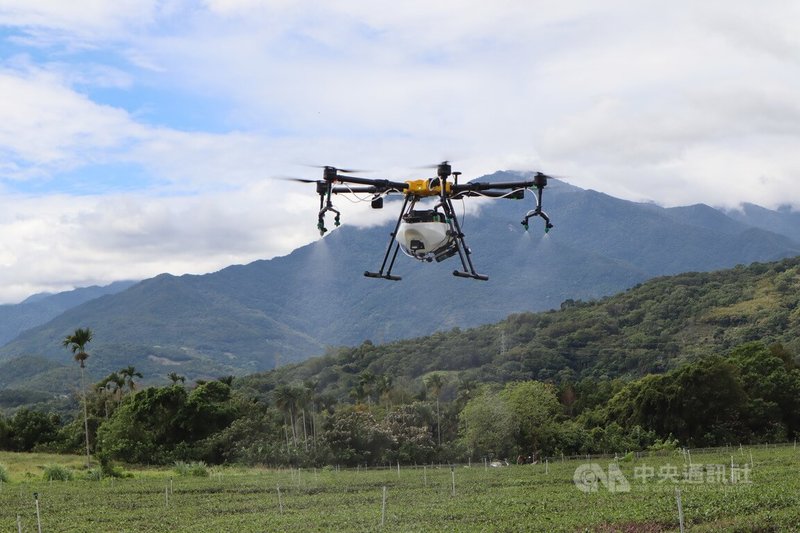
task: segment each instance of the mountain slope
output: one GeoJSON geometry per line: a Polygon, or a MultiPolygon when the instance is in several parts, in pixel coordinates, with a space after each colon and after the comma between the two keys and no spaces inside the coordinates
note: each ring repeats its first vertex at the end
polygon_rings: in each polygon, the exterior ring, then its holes
{"type": "Polygon", "coordinates": [[[458,379],[448,379],[451,384],[475,382],[503,382],[534,379],[559,382],[589,377],[594,379],[635,378],[676,368],[689,361],[715,354],[725,354],[732,348],[746,342],[780,343],[797,358],[800,352],[800,257],[773,263],[762,263],[709,273],[689,273],[654,279],[622,293],[593,302],[568,302],[557,311],[513,315],[498,323],[467,330],[455,330],[382,345],[364,344],[259,375],[252,375],[238,380],[239,386],[266,393],[280,383],[318,382],[317,390],[343,400],[364,376],[390,375],[395,383],[419,383],[419,378],[434,371],[457,374],[458,379]]]}
{"type": "MultiPolygon", "coordinates": [[[[480,216],[467,216],[463,226],[477,270],[490,276],[488,283],[456,278],[450,274],[458,266],[457,257],[440,264],[422,264],[400,256],[394,272],[405,278],[400,282],[366,279],[362,272],[378,268],[388,238],[389,226],[361,229],[345,227],[284,257],[235,266],[205,276],[160,276],[138,284],[121,293],[89,301],[26,333],[0,349],[0,361],[31,354],[69,363],[69,355],[60,345],[60,339],[76,327],[91,327],[97,336],[90,347],[89,371],[95,378],[132,363],[151,380],[162,380],[172,371],[194,378],[257,371],[322,353],[327,346],[360,344],[365,339],[382,342],[497,321],[512,313],[553,309],[568,299],[590,299],[612,294],[655,276],[692,270],[703,271],[797,255],[800,246],[783,236],[753,228],[703,206],[688,208],[683,212],[635,203],[553,181],[546,191],[544,207],[557,227],[545,237],[540,224],[525,233],[519,223],[532,201],[491,201],[483,207],[480,216]]],[[[519,179],[518,175],[498,173],[483,180],[519,179]]]]}
{"type": "Polygon", "coordinates": [[[777,210],[769,210],[760,206],[748,203],[743,203],[740,209],[727,211],[727,215],[736,220],[752,226],[783,235],[800,243],[800,211],[790,209],[785,207],[777,210]]]}
{"type": "Polygon", "coordinates": [[[37,294],[30,297],[18,304],[8,304],[0,305],[0,345],[4,344],[11,340],[27,329],[43,324],[69,309],[92,299],[108,294],[113,294],[123,291],[135,283],[134,281],[120,281],[104,286],[94,286],[53,294],[37,294]]]}

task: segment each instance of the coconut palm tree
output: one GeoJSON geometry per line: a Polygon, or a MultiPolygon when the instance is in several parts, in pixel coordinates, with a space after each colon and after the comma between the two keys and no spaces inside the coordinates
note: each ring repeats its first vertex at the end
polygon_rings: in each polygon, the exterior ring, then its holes
{"type": "Polygon", "coordinates": [[[86,345],[93,339],[93,332],[88,328],[78,328],[72,334],[65,337],[62,343],[63,346],[70,349],[74,355],[74,359],[80,363],[81,373],[81,390],[83,398],[83,412],[87,463],[87,467],[90,463],[90,453],[88,424],[87,403],[85,381],[85,362],[89,356],[86,350],[86,345]]]}

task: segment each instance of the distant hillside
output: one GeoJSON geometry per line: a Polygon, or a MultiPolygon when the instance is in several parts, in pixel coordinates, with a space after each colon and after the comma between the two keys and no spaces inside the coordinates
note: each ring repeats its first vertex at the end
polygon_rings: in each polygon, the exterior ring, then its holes
{"type": "Polygon", "coordinates": [[[794,210],[784,207],[776,211],[767,209],[750,203],[744,203],[740,209],[727,211],[727,215],[734,219],[751,226],[763,229],[786,236],[792,239],[796,242],[800,242],[800,211],[794,210]]]}
{"type": "Polygon", "coordinates": [[[318,381],[318,390],[341,399],[366,375],[377,376],[388,375],[396,382],[417,381],[428,372],[441,371],[457,374],[460,379],[451,381],[502,382],[533,379],[558,382],[586,377],[608,379],[619,377],[634,378],[675,368],[688,361],[715,354],[724,354],[732,348],[745,342],[759,340],[767,344],[782,343],[797,359],[800,354],[800,257],[781,261],[709,273],[689,273],[655,279],[617,295],[590,303],[568,301],[557,311],[513,315],[499,323],[466,330],[457,329],[428,336],[381,345],[366,343],[263,374],[238,379],[239,386],[266,393],[280,383],[318,381]]]}
{"type": "MultiPolygon", "coordinates": [[[[95,379],[132,363],[152,382],[165,382],[167,374],[174,371],[191,379],[260,371],[320,354],[330,346],[355,345],[367,339],[377,343],[495,322],[515,313],[552,309],[569,299],[594,299],[615,293],[655,276],[690,271],[705,271],[799,255],[800,246],[784,236],[750,226],[705,206],[665,209],[649,204],[632,203],[553,180],[546,190],[544,206],[556,227],[545,237],[540,223],[525,234],[519,222],[533,200],[499,200],[487,203],[479,216],[467,216],[463,225],[477,270],[490,276],[488,283],[452,277],[457,257],[439,264],[422,264],[400,256],[395,273],[404,276],[400,283],[363,278],[363,271],[378,268],[391,227],[362,229],[344,226],[321,240],[279,258],[235,266],[205,276],[161,276],[138,283],[123,292],[88,301],[23,334],[0,349],[0,362],[31,355],[70,365],[70,355],[59,345],[62,338],[77,327],[91,327],[96,336],[90,347],[89,373],[95,379]]],[[[481,180],[516,180],[521,176],[498,173],[481,180]]]]}
{"type": "Polygon", "coordinates": [[[69,309],[100,296],[118,293],[133,285],[135,281],[119,281],[105,286],[94,286],[53,294],[43,293],[34,295],[18,304],[8,304],[0,305],[0,345],[7,343],[24,331],[45,323],[69,309]]]}

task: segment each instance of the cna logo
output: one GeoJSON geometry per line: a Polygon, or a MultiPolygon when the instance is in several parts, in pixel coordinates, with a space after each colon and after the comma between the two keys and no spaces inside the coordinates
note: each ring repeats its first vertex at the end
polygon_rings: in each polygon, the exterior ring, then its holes
{"type": "Polygon", "coordinates": [[[599,464],[593,463],[586,463],[577,467],[573,476],[573,480],[576,487],[583,492],[588,493],[598,492],[601,485],[607,489],[610,493],[627,492],[631,491],[630,485],[617,464],[609,463],[607,473],[599,464]]]}

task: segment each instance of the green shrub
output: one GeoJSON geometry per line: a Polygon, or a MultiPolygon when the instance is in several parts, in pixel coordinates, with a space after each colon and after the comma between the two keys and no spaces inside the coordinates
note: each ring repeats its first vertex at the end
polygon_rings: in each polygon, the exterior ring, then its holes
{"type": "Polygon", "coordinates": [[[132,478],[133,476],[132,472],[127,472],[120,466],[116,465],[110,460],[106,454],[102,453],[98,453],[97,456],[100,463],[100,470],[102,477],[121,478],[132,478]]]}
{"type": "Polygon", "coordinates": [[[669,437],[660,441],[656,440],[652,445],[648,447],[648,450],[652,452],[667,452],[674,451],[678,450],[678,444],[679,444],[677,439],[670,439],[669,437]]]}
{"type": "Polygon", "coordinates": [[[4,465],[0,464],[0,482],[8,483],[9,479],[8,474],[6,469],[4,465]]]}
{"type": "Polygon", "coordinates": [[[187,463],[182,461],[175,461],[173,469],[178,475],[183,476],[208,477],[209,473],[208,469],[205,463],[201,461],[191,463],[187,463]]]}
{"type": "Polygon", "coordinates": [[[50,481],[69,481],[73,479],[72,471],[67,468],[56,464],[52,464],[45,467],[43,476],[45,480],[50,481]]]}

